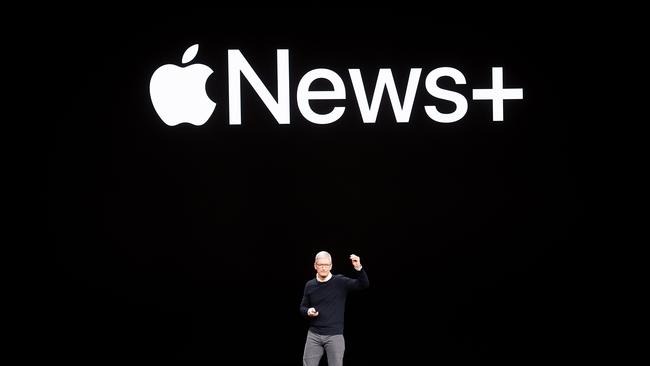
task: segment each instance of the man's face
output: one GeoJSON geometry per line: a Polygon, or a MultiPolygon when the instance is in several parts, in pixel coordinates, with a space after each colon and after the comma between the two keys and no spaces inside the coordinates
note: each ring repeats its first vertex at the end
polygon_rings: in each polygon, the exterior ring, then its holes
{"type": "Polygon", "coordinates": [[[331,263],[329,260],[325,259],[319,259],[315,261],[314,267],[317,272],[318,276],[322,278],[326,278],[329,274],[331,269],[331,263]]]}

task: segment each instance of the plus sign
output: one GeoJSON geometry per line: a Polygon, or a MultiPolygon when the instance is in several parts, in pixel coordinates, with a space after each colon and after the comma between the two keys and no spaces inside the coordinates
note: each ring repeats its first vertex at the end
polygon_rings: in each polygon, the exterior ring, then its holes
{"type": "Polygon", "coordinates": [[[507,99],[523,99],[523,88],[513,88],[503,89],[503,67],[492,67],[492,89],[473,89],[473,100],[492,100],[493,112],[493,121],[503,121],[503,101],[507,99]]]}

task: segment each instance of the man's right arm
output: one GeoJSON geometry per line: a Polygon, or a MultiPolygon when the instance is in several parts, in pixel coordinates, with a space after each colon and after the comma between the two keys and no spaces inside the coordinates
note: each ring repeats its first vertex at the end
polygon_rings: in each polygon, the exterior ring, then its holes
{"type": "Polygon", "coordinates": [[[305,284],[305,286],[302,299],[300,306],[300,314],[306,317],[308,316],[308,311],[311,306],[310,307],[310,302],[308,292],[308,284],[305,284]]]}

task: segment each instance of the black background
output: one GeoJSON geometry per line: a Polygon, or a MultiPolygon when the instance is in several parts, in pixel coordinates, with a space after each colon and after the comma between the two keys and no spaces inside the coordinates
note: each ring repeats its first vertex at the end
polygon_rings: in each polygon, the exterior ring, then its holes
{"type": "Polygon", "coordinates": [[[553,359],[577,348],[576,235],[582,219],[575,137],[579,122],[569,111],[566,74],[573,68],[574,36],[566,18],[553,12],[535,19],[530,11],[493,14],[416,10],[357,10],[324,8],[267,10],[198,8],[152,12],[93,8],[82,16],[62,18],[48,42],[50,54],[67,55],[55,80],[64,90],[51,96],[60,102],[48,141],[48,233],[55,247],[54,270],[46,309],[49,351],[55,359],[83,363],[130,361],[148,364],[222,364],[225,358],[241,364],[300,365],[307,326],[297,311],[304,283],[313,276],[314,253],[326,249],[334,255],[333,273],[350,273],[349,253],[359,254],[370,278],[371,288],[348,298],[346,365],[403,364],[412,361],[454,360],[553,359]],[[194,43],[201,45],[195,60],[214,69],[206,88],[217,109],[205,126],[166,126],[155,113],[148,92],[150,76],[160,65],[180,62],[183,52],[194,43]],[[228,126],[227,49],[239,49],[275,95],[276,49],[289,48],[291,103],[291,125],[279,125],[244,79],[242,126],[228,126]],[[392,68],[401,97],[411,67],[423,68],[410,122],[397,124],[385,93],[375,125],[362,123],[347,69],[360,67],[368,93],[372,92],[378,68],[392,68]],[[314,105],[324,111],[336,104],[347,108],[342,118],[329,126],[306,122],[297,109],[295,93],[300,76],[317,67],[336,70],[346,85],[347,100],[314,105]],[[423,87],[427,72],[442,66],[456,67],[467,77],[466,86],[441,80],[441,85],[466,95],[470,110],[461,121],[446,125],[427,118],[423,105],[434,105],[450,113],[452,104],[432,98],[423,87]],[[471,101],[471,89],[490,87],[492,66],[504,67],[504,86],[524,88],[524,101],[505,101],[503,122],[492,122],[491,101],[471,101]]]}

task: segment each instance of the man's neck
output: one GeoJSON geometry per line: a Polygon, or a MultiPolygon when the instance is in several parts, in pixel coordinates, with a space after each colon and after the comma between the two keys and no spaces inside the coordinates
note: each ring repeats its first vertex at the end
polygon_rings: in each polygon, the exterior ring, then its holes
{"type": "Polygon", "coordinates": [[[328,276],[323,279],[318,275],[316,277],[317,281],[322,282],[327,282],[330,278],[331,280],[332,274],[333,273],[329,273],[328,276]]]}

